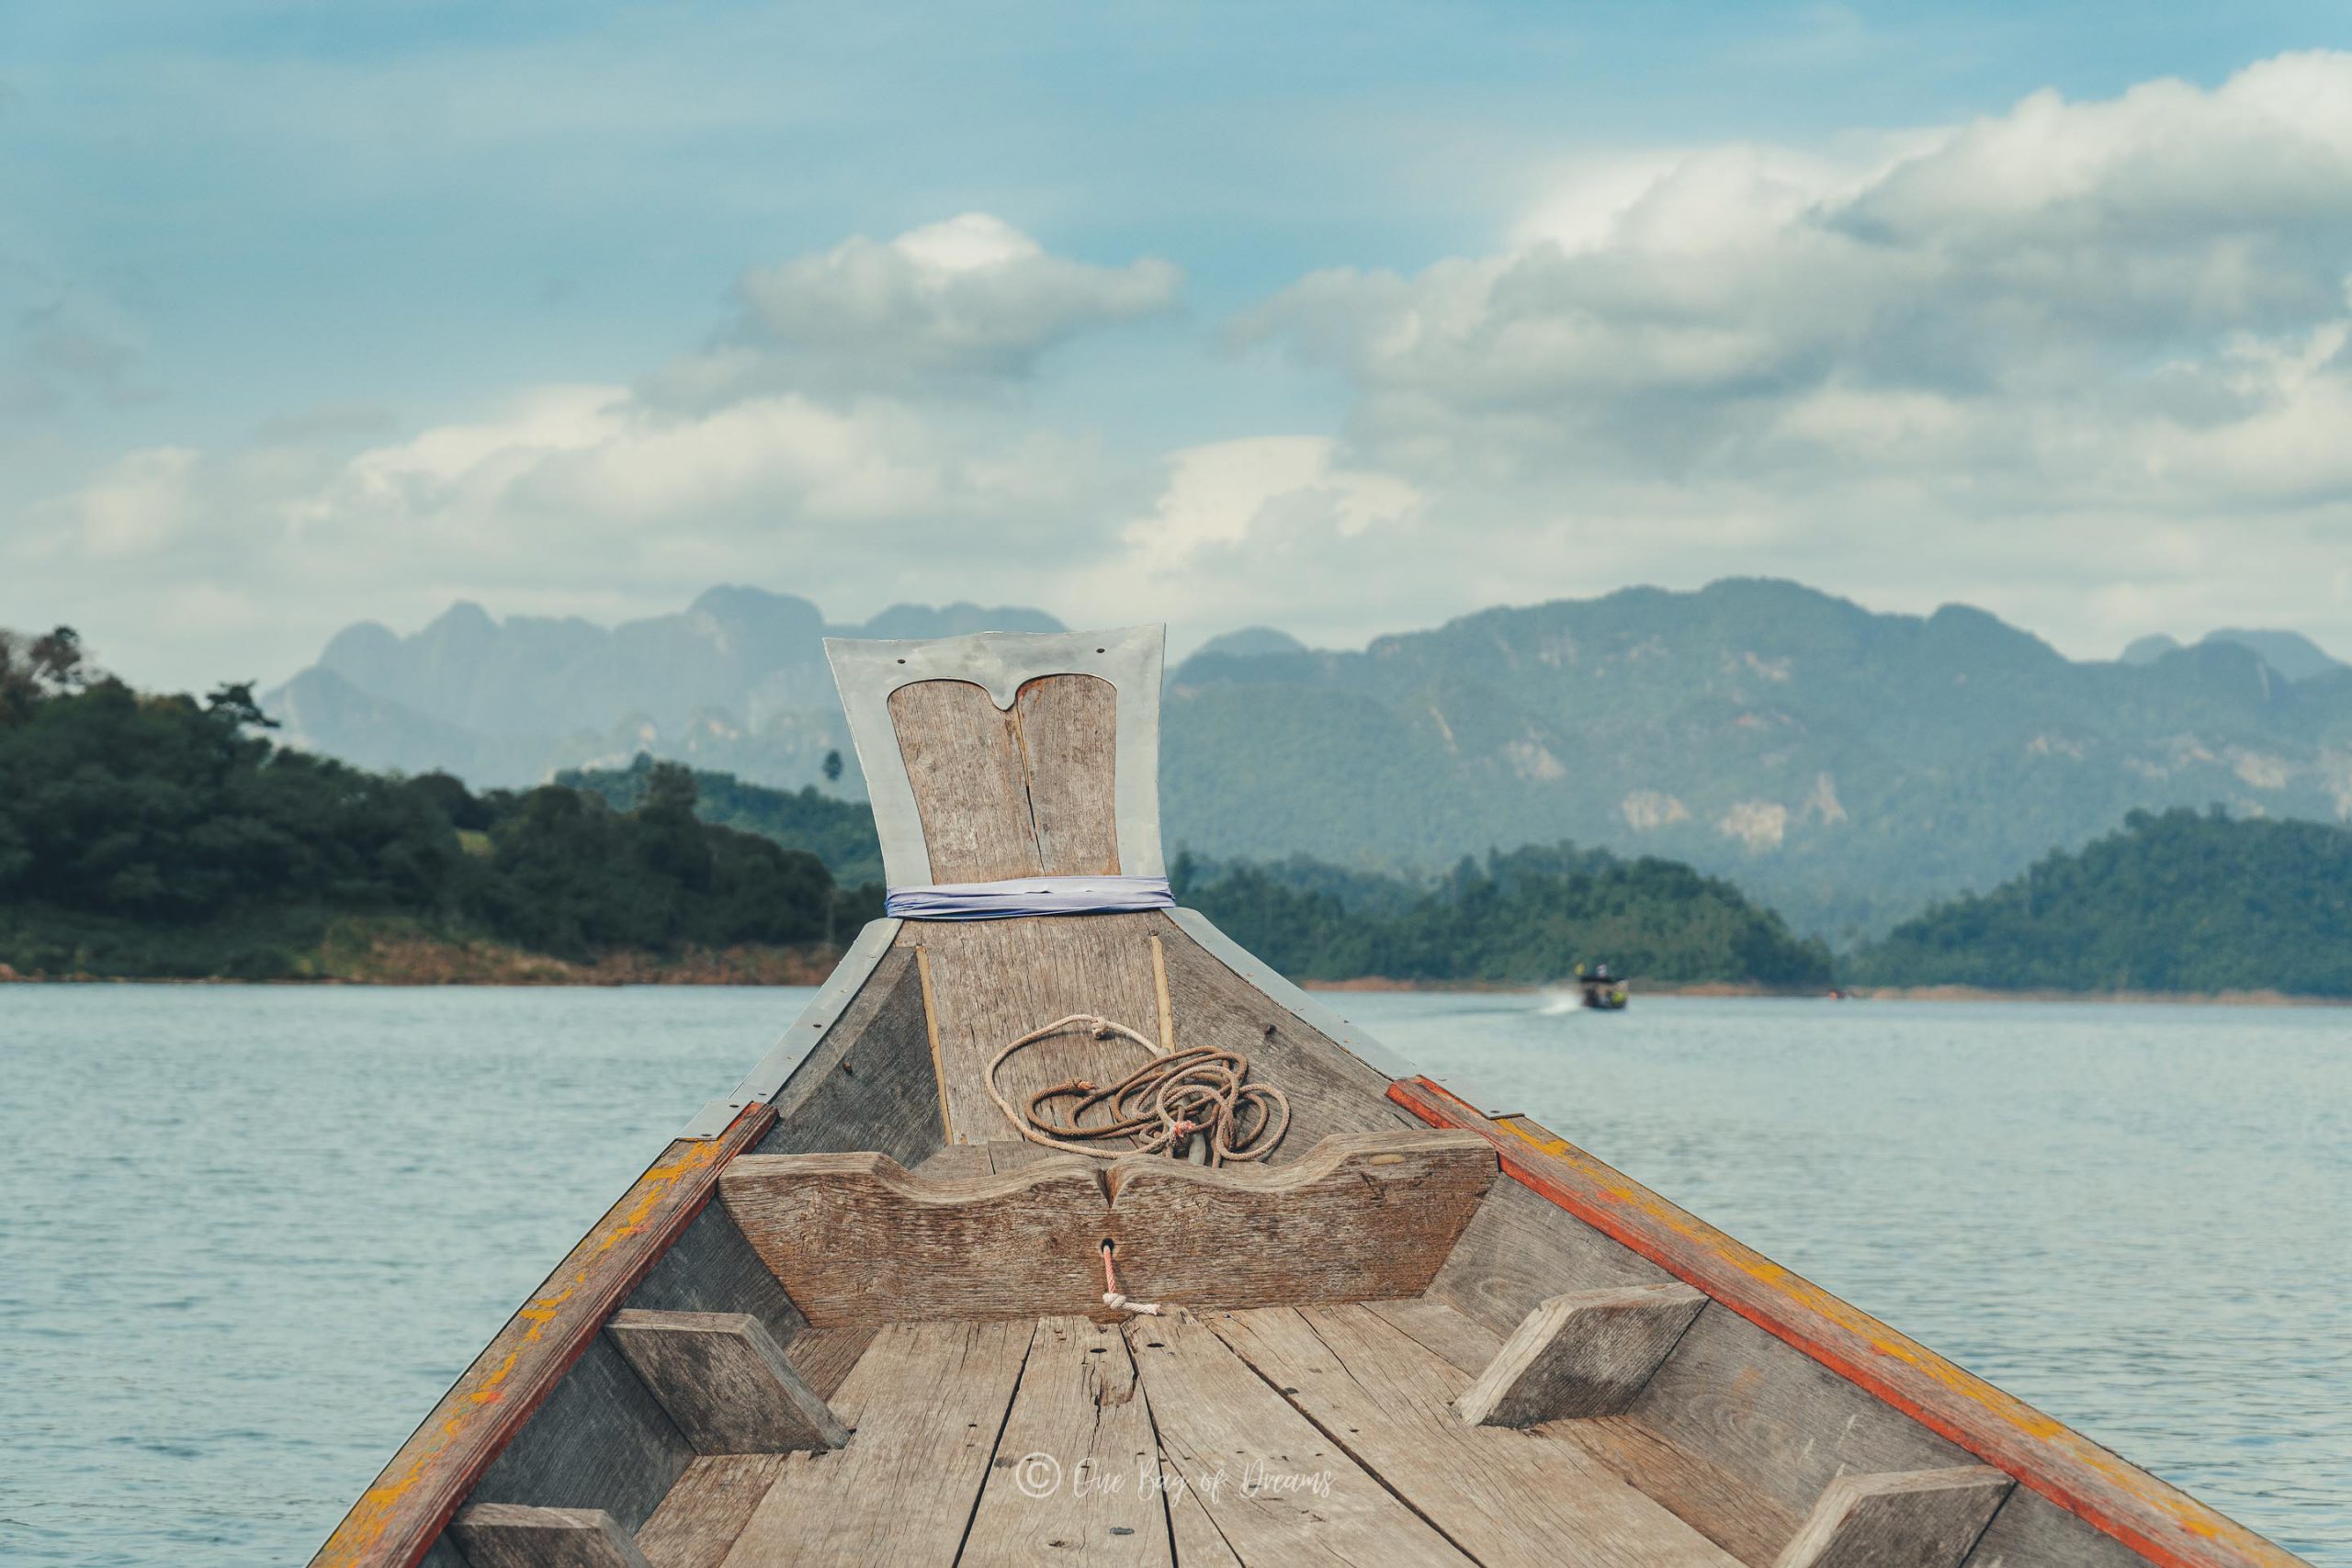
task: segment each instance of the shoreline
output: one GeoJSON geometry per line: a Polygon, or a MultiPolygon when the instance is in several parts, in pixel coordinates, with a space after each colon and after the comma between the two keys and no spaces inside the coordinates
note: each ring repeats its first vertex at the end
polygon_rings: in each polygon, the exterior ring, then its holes
{"type": "MultiPolygon", "coordinates": [[[[592,961],[571,961],[484,942],[446,943],[413,941],[372,942],[358,962],[322,972],[260,977],[24,973],[0,962],[0,985],[316,986],[405,987],[472,986],[513,987],[662,986],[814,987],[825,983],[840,955],[823,949],[750,948],[686,951],[677,954],[609,953],[592,961]]],[[[2127,991],[2003,990],[1957,986],[1856,987],[1837,992],[1737,982],[1645,982],[1629,981],[1634,1000],[1648,998],[1953,1003],[2049,1003],[2285,1008],[2352,1007],[2352,998],[2297,994],[2267,989],[2211,993],[2127,991]]],[[[1575,989],[1574,983],[1439,982],[1365,976],[1341,980],[1310,979],[1298,984],[1310,994],[1408,993],[1532,996],[1575,989]]]]}
{"type": "MultiPolygon", "coordinates": [[[[2304,1008],[2352,1007],[2352,998],[2290,993],[2269,989],[2217,992],[2008,990],[1961,986],[1869,987],[1832,989],[1776,987],[1748,982],[1645,982],[1637,978],[1625,982],[1635,1003],[1645,997],[1907,1002],[2007,1002],[2304,1008]]],[[[1433,982],[1371,976],[1341,980],[1299,981],[1302,989],[1317,993],[1409,993],[1532,995],[1576,989],[1576,983],[1433,982]]]]}

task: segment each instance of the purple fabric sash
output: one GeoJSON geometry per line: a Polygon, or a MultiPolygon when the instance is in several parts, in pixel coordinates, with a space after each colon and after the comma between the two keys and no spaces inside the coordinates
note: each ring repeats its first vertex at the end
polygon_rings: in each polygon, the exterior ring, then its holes
{"type": "Polygon", "coordinates": [[[940,920],[991,919],[1051,915],[1134,911],[1174,907],[1172,894],[1166,877],[1107,875],[1100,876],[1041,876],[978,883],[892,887],[886,894],[886,916],[940,920]]]}

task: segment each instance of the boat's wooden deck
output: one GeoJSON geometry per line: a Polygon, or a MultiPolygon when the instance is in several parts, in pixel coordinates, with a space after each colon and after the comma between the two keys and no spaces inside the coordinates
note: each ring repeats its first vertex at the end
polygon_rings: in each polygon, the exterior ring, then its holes
{"type": "Polygon", "coordinates": [[[1031,1565],[1045,1562],[1198,1565],[1324,1563],[1592,1565],[1596,1568],[1730,1568],[1735,1560],[1629,1484],[1577,1435],[1466,1426],[1449,1405],[1473,1381],[1455,1362],[1492,1353],[1495,1336],[1436,1303],[1419,1301],[1136,1319],[1121,1329],[1080,1318],[894,1325],[876,1331],[817,1331],[794,1342],[793,1360],[855,1434],[841,1451],[697,1459],[637,1538],[651,1568],[763,1568],[790,1563],[1031,1565]]]}

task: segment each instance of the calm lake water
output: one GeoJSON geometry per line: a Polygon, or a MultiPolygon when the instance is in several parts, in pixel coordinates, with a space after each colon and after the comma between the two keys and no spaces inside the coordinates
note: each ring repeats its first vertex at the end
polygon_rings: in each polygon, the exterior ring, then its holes
{"type": "MultiPolygon", "coordinates": [[[[725,1090],[798,1010],[808,992],[706,988],[544,991],[0,986],[0,1562],[199,1567],[305,1562],[346,1506],[514,1307],[707,1097],[725,1090]]],[[[1596,1017],[1521,996],[1345,996],[1338,1005],[1434,1076],[1458,1075],[1860,1305],[2313,1561],[2352,1565],[2352,1011],[2195,1008],[1639,999],[1625,1015],[1596,1017]]]]}

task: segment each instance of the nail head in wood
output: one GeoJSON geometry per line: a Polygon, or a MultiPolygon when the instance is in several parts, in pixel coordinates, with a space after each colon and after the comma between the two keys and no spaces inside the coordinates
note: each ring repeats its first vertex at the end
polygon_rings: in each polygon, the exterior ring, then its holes
{"type": "Polygon", "coordinates": [[[2008,1474],[1989,1466],[1964,1466],[1919,1472],[1841,1474],[1825,1487],[1813,1511],[1777,1561],[1776,1568],[1960,1568],[2015,1483],[2008,1474]]]}
{"type": "Polygon", "coordinates": [[[847,1441],[847,1431],[791,1364],[766,1327],[752,1314],[626,1310],[616,1314],[605,1330],[697,1453],[705,1455],[762,1453],[838,1449],[847,1441]]]}
{"type": "Polygon", "coordinates": [[[542,1507],[492,1502],[469,1506],[456,1517],[451,1527],[473,1568],[650,1568],[630,1535],[605,1510],[542,1507]]]}
{"type": "Polygon", "coordinates": [[[1552,1419],[1608,1416],[1622,1412],[1662,1362],[1710,1298],[1686,1284],[1617,1287],[1560,1295],[1543,1301],[1524,1318],[1472,1387],[1456,1401],[1456,1410],[1468,1424],[1523,1427],[1552,1419]]]}

